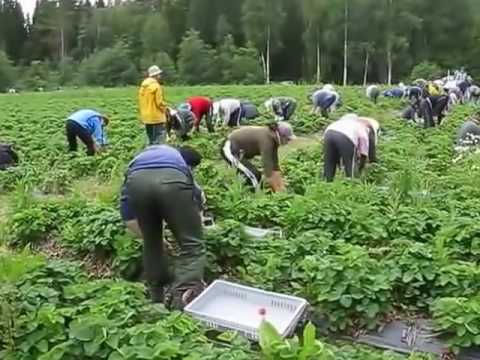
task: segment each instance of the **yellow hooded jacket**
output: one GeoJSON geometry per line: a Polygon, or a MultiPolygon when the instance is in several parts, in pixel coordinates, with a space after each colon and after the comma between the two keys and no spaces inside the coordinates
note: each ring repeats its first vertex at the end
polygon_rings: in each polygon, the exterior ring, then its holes
{"type": "Polygon", "coordinates": [[[428,93],[432,96],[439,96],[443,94],[443,92],[442,90],[437,84],[433,83],[429,83],[427,89],[428,93]]]}
{"type": "Polygon", "coordinates": [[[139,109],[141,121],[145,124],[162,124],[166,123],[166,109],[167,105],[164,96],[163,90],[158,81],[149,77],[144,80],[141,85],[138,94],[139,109]]]}

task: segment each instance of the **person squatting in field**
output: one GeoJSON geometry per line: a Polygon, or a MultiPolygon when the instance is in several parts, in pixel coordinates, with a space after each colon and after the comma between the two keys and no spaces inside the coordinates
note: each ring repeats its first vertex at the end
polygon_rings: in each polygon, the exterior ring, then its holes
{"type": "Polygon", "coordinates": [[[142,83],[138,92],[138,99],[140,118],[145,127],[149,145],[153,145],[163,143],[166,141],[167,104],[165,100],[164,92],[160,82],[161,80],[162,71],[158,66],[154,65],[148,69],[148,76],[142,83]]]}
{"type": "Polygon", "coordinates": [[[168,308],[181,309],[202,292],[204,288],[203,276],[206,263],[206,258],[203,238],[201,213],[204,201],[203,193],[194,180],[192,169],[201,162],[201,155],[192,148],[183,147],[178,150],[167,145],[157,145],[148,147],[134,158],[129,164],[121,192],[121,215],[128,228],[143,238],[143,260],[144,272],[153,302],[163,302],[168,308]],[[170,260],[165,250],[163,235],[163,221],[168,225],[180,250],[174,264],[170,264],[170,260]]]}
{"type": "Polygon", "coordinates": [[[194,96],[187,99],[186,103],[190,105],[190,110],[195,116],[194,128],[196,132],[200,131],[200,127],[201,121],[205,119],[206,125],[209,132],[213,132],[214,128],[212,123],[213,107],[213,102],[210,98],[202,96],[194,96]]]}
{"type": "Polygon", "coordinates": [[[372,162],[376,162],[376,147],[379,127],[378,123],[374,119],[366,118],[361,118],[354,114],[348,114],[329,125],[324,134],[324,177],[327,182],[333,182],[337,168],[342,163],[347,177],[352,178],[360,175],[368,160],[372,162]]]}
{"type": "Polygon", "coordinates": [[[246,179],[247,184],[257,191],[260,187],[260,183],[262,178],[262,173],[249,161],[256,156],[261,156],[265,180],[274,192],[285,191],[285,185],[281,173],[279,163],[278,150],[279,146],[285,145],[295,138],[291,125],[285,122],[279,122],[264,126],[247,126],[233,131],[223,143],[221,149],[221,155],[229,165],[237,169],[238,173],[242,174],[246,179]]]}
{"type": "Polygon", "coordinates": [[[83,109],[71,114],[66,121],[66,135],[70,152],[76,152],[78,147],[77,138],[78,138],[87,146],[87,155],[92,156],[107,145],[107,139],[105,129],[109,122],[109,119],[105,116],[93,110],[83,109]]]}
{"type": "Polygon", "coordinates": [[[326,85],[321,89],[316,91],[312,94],[311,99],[313,105],[312,109],[312,113],[315,114],[322,113],[320,114],[328,119],[329,113],[330,113],[336,110],[336,108],[341,106],[341,99],[339,94],[335,91],[331,85],[326,85]]]}
{"type": "Polygon", "coordinates": [[[297,103],[295,99],[291,97],[272,97],[265,102],[264,105],[266,109],[274,114],[276,121],[289,121],[294,114],[297,107],[297,103]]]}
{"type": "Polygon", "coordinates": [[[407,95],[409,102],[408,106],[402,113],[402,118],[407,121],[410,121],[417,124],[417,114],[420,114],[420,103],[421,105],[423,91],[421,87],[417,86],[412,86],[407,89],[407,95]]]}

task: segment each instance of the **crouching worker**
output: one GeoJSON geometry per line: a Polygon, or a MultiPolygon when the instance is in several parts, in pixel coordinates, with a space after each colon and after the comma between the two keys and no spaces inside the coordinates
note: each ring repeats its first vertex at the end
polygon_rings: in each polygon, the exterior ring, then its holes
{"type": "Polygon", "coordinates": [[[171,135],[172,130],[174,130],[177,137],[178,138],[184,141],[188,140],[190,137],[189,135],[194,126],[195,116],[193,112],[189,110],[189,104],[184,104],[187,106],[181,105],[176,109],[167,108],[167,121],[166,128],[168,137],[171,135]]]}
{"type": "Polygon", "coordinates": [[[275,97],[265,101],[264,106],[266,107],[267,111],[271,111],[275,116],[277,121],[289,121],[294,114],[297,107],[297,103],[295,99],[290,97],[275,97]]]}
{"type": "Polygon", "coordinates": [[[322,117],[328,118],[330,112],[335,111],[337,107],[341,107],[341,102],[340,95],[331,88],[333,87],[326,85],[323,89],[315,91],[311,97],[311,100],[313,105],[312,109],[312,113],[316,114],[321,113],[322,117]]]}
{"type": "Polygon", "coordinates": [[[280,171],[278,155],[278,150],[279,146],[285,145],[295,138],[291,125],[284,122],[278,122],[265,127],[255,126],[249,126],[233,131],[222,145],[221,154],[230,166],[235,167],[239,173],[245,177],[248,185],[257,190],[259,189],[262,175],[249,160],[257,156],[261,156],[263,165],[263,172],[265,176],[265,180],[274,192],[280,192],[285,190],[284,182],[280,171]]]}
{"type": "Polygon", "coordinates": [[[448,106],[449,98],[448,96],[443,95],[441,96],[427,96],[421,101],[420,106],[420,112],[424,121],[424,128],[428,128],[438,126],[440,126],[445,115],[445,112],[448,106]]]}
{"type": "Polygon", "coordinates": [[[214,128],[212,122],[213,102],[210,98],[202,96],[194,96],[187,99],[187,103],[190,105],[190,109],[195,116],[195,120],[194,125],[195,131],[200,131],[200,124],[204,118],[205,119],[206,125],[209,132],[213,132],[214,128]]]}
{"type": "Polygon", "coordinates": [[[17,154],[14,150],[12,145],[8,144],[1,144],[0,142],[0,171],[5,170],[11,167],[17,166],[19,159],[17,154]]]}
{"type": "Polygon", "coordinates": [[[379,87],[375,85],[371,85],[367,87],[366,92],[367,98],[373,102],[375,104],[377,104],[379,96],[380,96],[381,92],[379,87]]]}
{"type": "Polygon", "coordinates": [[[458,146],[465,147],[479,145],[480,143],[480,120],[476,117],[475,117],[463,123],[457,133],[456,140],[456,145],[458,146]]]}
{"type": "MultiPolygon", "coordinates": [[[[356,114],[347,114],[337,121],[331,124],[326,130],[324,136],[324,177],[328,183],[334,180],[337,168],[342,161],[344,167],[346,176],[350,178],[358,176],[365,166],[370,154],[370,140],[369,130],[364,121],[361,121],[356,114]]],[[[375,146],[374,142],[371,146],[375,146]]],[[[375,153],[374,149],[371,153],[375,153]]]]}
{"type": "Polygon", "coordinates": [[[212,104],[212,112],[215,126],[232,127],[240,126],[242,118],[242,110],[241,101],[237,99],[230,98],[228,99],[223,99],[212,104]]]}
{"type": "Polygon", "coordinates": [[[84,109],[76,112],[69,116],[66,122],[66,134],[70,152],[73,152],[77,151],[77,137],[87,146],[87,155],[92,156],[102,148],[107,145],[107,141],[105,129],[109,122],[109,119],[105,116],[95,111],[87,109],[84,109]]]}
{"type": "Polygon", "coordinates": [[[150,146],[135,157],[129,165],[122,191],[121,212],[125,222],[130,229],[143,237],[143,262],[145,277],[154,302],[164,302],[167,307],[174,309],[182,309],[204,290],[203,278],[206,259],[202,232],[201,207],[201,191],[194,181],[191,168],[199,164],[202,158],[195,150],[185,147],[178,150],[166,145],[150,146]],[[163,235],[163,221],[168,225],[180,250],[179,254],[172,266],[165,251],[163,235]]]}

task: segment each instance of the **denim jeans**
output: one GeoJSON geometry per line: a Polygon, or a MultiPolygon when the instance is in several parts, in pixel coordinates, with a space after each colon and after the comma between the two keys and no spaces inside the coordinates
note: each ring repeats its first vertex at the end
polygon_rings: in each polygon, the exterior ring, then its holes
{"type": "Polygon", "coordinates": [[[165,143],[166,139],[166,128],[165,124],[146,124],[146,131],[148,139],[149,145],[157,145],[165,143]]]}

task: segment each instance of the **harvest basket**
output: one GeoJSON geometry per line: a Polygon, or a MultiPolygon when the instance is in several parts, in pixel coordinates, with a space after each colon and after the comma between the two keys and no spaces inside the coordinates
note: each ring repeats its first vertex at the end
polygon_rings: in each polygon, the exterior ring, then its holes
{"type": "Polygon", "coordinates": [[[220,280],[216,280],[199,296],[185,308],[185,312],[204,323],[208,327],[223,331],[230,330],[236,331],[248,338],[255,341],[259,340],[259,327],[263,319],[271,323],[283,337],[291,336],[307,307],[307,301],[301,298],[269,292],[220,280]]]}

